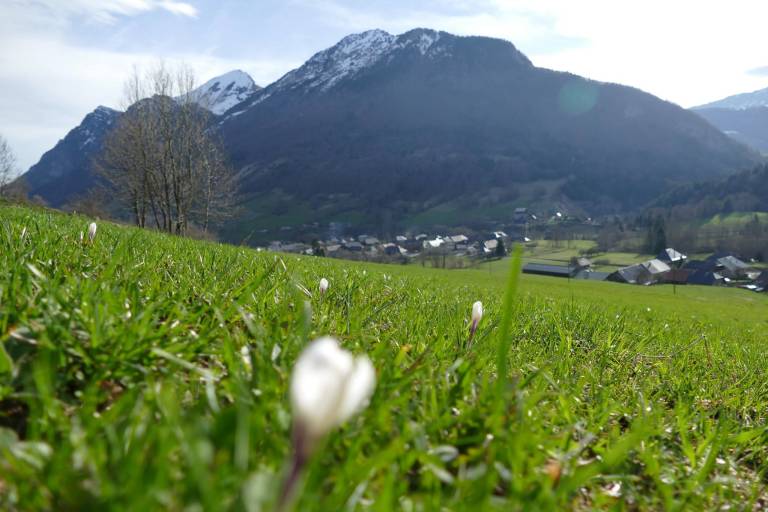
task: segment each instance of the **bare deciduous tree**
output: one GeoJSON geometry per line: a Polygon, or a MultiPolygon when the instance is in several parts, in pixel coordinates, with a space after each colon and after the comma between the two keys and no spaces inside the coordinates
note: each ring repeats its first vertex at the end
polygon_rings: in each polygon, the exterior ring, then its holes
{"type": "Polygon", "coordinates": [[[224,219],[232,209],[236,186],[234,174],[228,165],[221,145],[210,131],[210,113],[199,105],[195,89],[195,78],[189,67],[181,65],[173,70],[161,63],[143,76],[135,68],[125,87],[125,112],[107,139],[99,167],[122,201],[129,209],[137,225],[143,227],[154,224],[157,229],[184,235],[192,222],[206,232],[213,224],[224,219]]]}
{"type": "Polygon", "coordinates": [[[0,198],[5,198],[8,194],[10,185],[13,180],[16,167],[16,159],[6,139],[0,134],[0,198]]]}

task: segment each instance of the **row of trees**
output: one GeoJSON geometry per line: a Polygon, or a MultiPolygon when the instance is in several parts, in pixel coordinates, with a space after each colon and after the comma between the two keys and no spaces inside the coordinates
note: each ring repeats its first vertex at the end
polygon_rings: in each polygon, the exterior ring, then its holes
{"type": "Polygon", "coordinates": [[[193,223],[206,233],[212,226],[231,215],[235,204],[236,181],[234,173],[227,163],[222,145],[211,129],[211,114],[200,104],[203,99],[195,91],[195,77],[190,68],[183,65],[172,69],[161,63],[143,75],[136,68],[125,85],[124,102],[125,111],[106,139],[102,153],[96,163],[98,172],[105,178],[123,207],[129,212],[137,226],[148,227],[181,235],[185,235],[193,223]]]}

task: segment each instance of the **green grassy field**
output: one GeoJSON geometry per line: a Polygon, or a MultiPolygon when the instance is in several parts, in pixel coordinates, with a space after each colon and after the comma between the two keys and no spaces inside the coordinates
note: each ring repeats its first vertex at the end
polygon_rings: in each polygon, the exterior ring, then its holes
{"type": "Polygon", "coordinates": [[[296,511],[371,510],[755,510],[767,507],[768,433],[767,297],[735,289],[692,287],[643,287],[522,275],[514,300],[503,305],[509,268],[447,271],[282,255],[177,238],[100,222],[94,244],[79,241],[89,219],[0,205],[0,510],[273,510],[291,452],[291,407],[287,392],[293,364],[309,340],[329,333],[354,354],[368,354],[377,371],[377,386],[367,409],[331,433],[312,458],[300,482],[296,511]],[[470,307],[478,299],[487,309],[473,343],[467,344],[470,307]],[[316,292],[321,276],[331,281],[325,297],[316,292]],[[249,360],[240,357],[243,346],[249,347],[249,360]]]}
{"type": "MultiPolygon", "coordinates": [[[[554,242],[550,240],[539,240],[532,244],[527,244],[523,253],[524,262],[541,263],[555,265],[568,265],[572,258],[581,256],[583,251],[595,247],[595,242],[590,240],[577,240],[554,242]]],[[[653,259],[656,255],[646,254],[639,254],[623,252],[603,252],[588,256],[595,263],[592,267],[596,270],[610,272],[618,268],[653,259]]],[[[490,260],[479,265],[487,272],[498,273],[505,273],[509,266],[507,260],[490,260]]]]}
{"type": "Polygon", "coordinates": [[[701,224],[702,227],[739,227],[751,222],[756,218],[761,222],[768,222],[768,213],[764,212],[733,212],[728,214],[719,214],[715,215],[701,224]]]}

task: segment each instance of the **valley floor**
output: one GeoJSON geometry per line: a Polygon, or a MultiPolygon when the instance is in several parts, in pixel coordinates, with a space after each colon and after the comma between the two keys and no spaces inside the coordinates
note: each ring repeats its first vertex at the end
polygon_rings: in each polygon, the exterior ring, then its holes
{"type": "Polygon", "coordinates": [[[12,510],[273,510],[291,450],[289,380],[294,362],[309,340],[329,333],[355,354],[368,354],[377,372],[377,388],[366,410],[329,435],[310,462],[297,495],[296,510],[676,510],[755,510],[767,507],[768,433],[767,296],[735,289],[687,286],[643,287],[522,275],[513,301],[504,303],[509,274],[508,259],[483,269],[442,270],[291,256],[183,239],[100,222],[93,244],[81,239],[90,219],[0,204],[0,508],[12,510]],[[480,299],[486,310],[475,339],[468,343],[469,308],[480,299]],[[331,283],[325,296],[316,291],[321,276],[331,283]]]}

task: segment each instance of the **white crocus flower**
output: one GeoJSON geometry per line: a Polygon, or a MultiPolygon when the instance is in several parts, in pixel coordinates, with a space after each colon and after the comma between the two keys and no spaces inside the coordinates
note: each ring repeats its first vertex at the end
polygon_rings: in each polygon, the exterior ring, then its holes
{"type": "Polygon", "coordinates": [[[95,222],[91,222],[88,228],[88,237],[90,242],[93,243],[94,240],[96,235],[97,228],[97,224],[95,222]]]}
{"type": "Polygon", "coordinates": [[[294,367],[290,384],[290,395],[294,417],[293,434],[294,449],[291,463],[280,493],[277,510],[288,510],[304,467],[318,442],[334,428],[339,426],[365,407],[375,387],[375,371],[369,359],[365,356],[354,357],[351,353],[339,347],[338,341],[330,337],[322,337],[311,342],[300,355],[294,367]]]}
{"type": "Polygon", "coordinates": [[[469,341],[471,341],[483,316],[483,309],[482,302],[476,301],[472,306],[470,330],[469,341]]]}
{"type": "Polygon", "coordinates": [[[471,315],[473,330],[476,329],[483,316],[483,307],[482,302],[476,301],[472,307],[472,315],[471,315]]]}
{"type": "Polygon", "coordinates": [[[343,423],[366,406],[375,386],[375,371],[369,359],[365,356],[354,357],[351,353],[339,347],[338,342],[332,337],[322,337],[310,343],[300,356],[295,365],[290,384],[290,394],[298,435],[307,435],[306,446],[310,451],[312,444],[343,423]]]}
{"type": "Polygon", "coordinates": [[[325,294],[327,291],[329,287],[329,281],[325,278],[321,278],[319,284],[319,290],[321,294],[325,294]]]}

